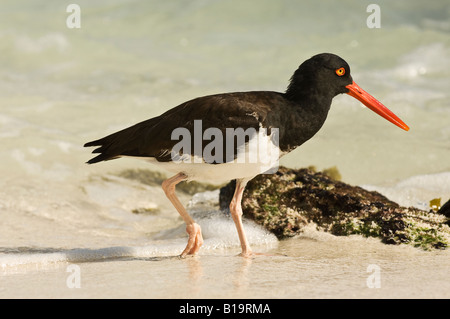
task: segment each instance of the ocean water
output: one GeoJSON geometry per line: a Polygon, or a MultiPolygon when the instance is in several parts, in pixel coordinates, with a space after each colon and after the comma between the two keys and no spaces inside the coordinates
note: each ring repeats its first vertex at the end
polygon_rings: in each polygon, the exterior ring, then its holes
{"type": "Polygon", "coordinates": [[[246,260],[235,256],[240,248],[233,222],[217,206],[217,191],[193,194],[180,192],[180,197],[203,228],[205,243],[199,256],[182,260],[176,258],[186,243],[183,223],[162,192],[157,174],[144,181],[136,176],[137,170],[159,170],[145,162],[134,159],[121,159],[89,166],[84,163],[91,158],[90,150],[82,147],[84,143],[159,114],[191,98],[214,93],[253,90],[284,91],[293,72],[301,62],[318,53],[331,52],[342,56],[350,65],[355,82],[382,102],[410,126],[410,132],[403,131],[360,105],[357,101],[346,95],[335,97],[327,122],[314,138],[281,160],[281,164],[293,167],[315,166],[319,169],[337,166],[345,182],[379,191],[402,205],[427,209],[431,199],[440,197],[443,203],[450,198],[450,6],[449,1],[376,1],[380,9],[380,28],[368,28],[368,1],[293,1],[247,0],[139,1],[76,1],[81,10],[81,28],[67,28],[67,4],[60,1],[3,0],[0,5],[0,252],[0,296],[4,298],[54,297],[243,298],[321,298],[450,297],[449,275],[450,260],[448,251],[425,252],[409,247],[386,246],[373,239],[354,237],[340,238],[308,230],[303,236],[281,241],[248,220],[245,225],[252,247],[269,255],[246,260]],[[370,264],[379,267],[380,287],[369,288],[370,264]],[[70,286],[70,264],[80,268],[80,288],[70,286]]]}

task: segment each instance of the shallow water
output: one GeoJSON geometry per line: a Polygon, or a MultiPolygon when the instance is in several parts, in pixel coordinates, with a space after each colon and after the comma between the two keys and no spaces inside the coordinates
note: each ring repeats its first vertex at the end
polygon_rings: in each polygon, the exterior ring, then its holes
{"type": "Polygon", "coordinates": [[[2,278],[0,296],[15,298],[31,297],[50,298],[163,298],[309,298],[448,298],[450,294],[450,285],[444,274],[448,274],[449,251],[426,252],[405,246],[386,246],[373,239],[351,238],[321,238],[323,234],[281,241],[274,249],[260,249],[268,254],[249,259],[237,257],[238,249],[218,250],[211,252],[202,252],[199,256],[182,259],[175,257],[126,257],[75,263],[79,272],[79,287],[74,286],[72,263],[62,262],[49,264],[45,267],[17,267],[2,278]]]}
{"type": "MultiPolygon", "coordinates": [[[[131,159],[122,159],[90,166],[84,164],[91,156],[84,143],[156,115],[193,97],[222,92],[254,90],[284,90],[292,73],[302,61],[319,52],[332,52],[341,56],[351,65],[354,81],[386,105],[412,128],[404,132],[371,112],[346,95],[336,97],[324,127],[312,140],[282,159],[281,164],[296,167],[313,165],[320,169],[337,166],[345,182],[377,190],[403,205],[427,209],[429,200],[440,196],[443,202],[450,198],[450,106],[449,101],[450,73],[450,9],[447,1],[377,1],[381,9],[381,29],[368,29],[366,3],[350,1],[257,1],[213,1],[167,2],[79,1],[82,19],[80,30],[66,27],[66,5],[58,1],[4,1],[0,4],[0,153],[2,160],[0,166],[0,296],[5,297],[257,297],[287,298],[308,297],[448,297],[448,251],[424,252],[408,247],[393,247],[357,237],[339,238],[316,234],[280,242],[250,222],[245,225],[255,249],[276,254],[246,261],[236,257],[239,245],[231,219],[217,211],[215,194],[197,196],[204,204],[193,202],[191,207],[204,229],[205,243],[200,256],[184,260],[170,258],[182,250],[186,240],[182,222],[158,186],[158,177],[151,184],[124,177],[123,173],[133,169],[156,169],[147,163],[131,159]],[[69,289],[66,284],[68,263],[81,267],[82,289],[69,289]],[[380,265],[381,288],[371,289],[366,286],[368,264],[380,265]],[[197,289],[190,295],[180,288],[193,283],[197,289]],[[222,280],[225,263],[230,278],[222,280]],[[148,210],[144,215],[131,212],[148,210]],[[149,282],[159,289],[148,289],[149,282]]],[[[180,193],[183,203],[188,204],[193,196],[180,193]]]]}

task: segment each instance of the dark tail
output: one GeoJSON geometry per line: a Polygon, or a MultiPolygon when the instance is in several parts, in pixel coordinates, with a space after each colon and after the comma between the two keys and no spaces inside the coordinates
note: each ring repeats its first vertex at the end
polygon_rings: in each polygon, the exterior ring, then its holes
{"type": "Polygon", "coordinates": [[[104,161],[115,159],[122,155],[126,155],[130,150],[130,144],[132,144],[132,137],[135,132],[134,127],[131,127],[115,133],[114,133],[100,139],[89,142],[83,145],[86,147],[90,147],[99,146],[91,152],[94,153],[98,153],[100,154],[86,162],[88,164],[92,164],[104,161]]]}
{"type": "Polygon", "coordinates": [[[100,154],[86,162],[89,164],[93,164],[98,162],[110,160],[118,158],[122,156],[153,156],[153,151],[149,142],[152,140],[151,135],[153,125],[157,122],[158,118],[153,118],[124,129],[97,140],[92,141],[84,144],[84,147],[92,147],[96,146],[98,147],[91,152],[100,154]]]}
{"type": "Polygon", "coordinates": [[[100,146],[92,151],[92,153],[100,153],[100,154],[86,162],[88,164],[92,164],[103,161],[115,159],[115,158],[119,157],[118,155],[114,155],[109,153],[108,150],[109,146],[111,146],[111,142],[108,141],[109,136],[101,139],[89,142],[83,145],[86,147],[100,146]]]}

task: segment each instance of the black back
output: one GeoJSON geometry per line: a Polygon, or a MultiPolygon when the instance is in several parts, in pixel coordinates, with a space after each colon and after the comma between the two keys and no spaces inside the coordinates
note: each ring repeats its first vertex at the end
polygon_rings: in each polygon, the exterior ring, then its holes
{"type": "MultiPolygon", "coordinates": [[[[153,157],[160,161],[171,161],[170,150],[180,141],[171,139],[171,135],[174,130],[181,127],[185,128],[194,135],[194,120],[202,120],[202,129],[217,128],[221,130],[224,137],[226,128],[241,128],[245,130],[252,127],[257,131],[262,127],[268,129],[269,134],[271,128],[279,128],[279,146],[282,152],[289,152],[309,139],[320,129],[326,118],[331,104],[332,98],[338,94],[347,92],[346,85],[352,83],[349,66],[344,60],[334,54],[324,53],[315,56],[301,64],[292,77],[286,93],[262,91],[227,93],[200,97],[186,102],[162,114],[100,139],[85,144],[84,147],[99,146],[92,152],[100,154],[87,162],[90,164],[123,156],[146,157],[153,157]],[[334,70],[345,67],[345,76],[338,76],[334,70]]],[[[205,140],[202,148],[211,141],[205,140]]],[[[225,157],[222,162],[233,160],[225,157]]],[[[192,143],[191,151],[193,155],[194,147],[192,143]]]]}

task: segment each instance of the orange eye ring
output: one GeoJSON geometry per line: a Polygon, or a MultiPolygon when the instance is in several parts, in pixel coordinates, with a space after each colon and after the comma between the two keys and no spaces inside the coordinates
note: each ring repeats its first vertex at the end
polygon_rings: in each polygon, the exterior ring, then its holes
{"type": "Polygon", "coordinates": [[[345,68],[343,67],[336,69],[335,72],[338,76],[343,76],[345,73],[345,68]]]}

